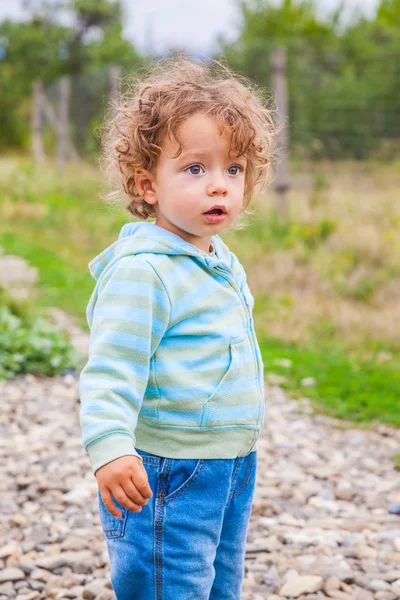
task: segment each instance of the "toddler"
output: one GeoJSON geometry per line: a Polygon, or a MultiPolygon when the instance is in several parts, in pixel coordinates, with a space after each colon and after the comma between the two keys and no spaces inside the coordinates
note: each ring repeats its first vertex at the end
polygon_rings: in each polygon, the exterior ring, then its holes
{"type": "Polygon", "coordinates": [[[80,418],[82,441],[98,484],[99,513],[110,559],[111,581],[118,600],[240,600],[244,570],[245,546],[256,478],[257,442],[264,423],[264,367],[254,328],[252,313],[254,302],[243,267],[218,234],[238,224],[250,201],[256,185],[263,186],[269,181],[272,153],[277,133],[272,114],[258,89],[223,63],[178,57],[151,64],[145,73],[133,79],[103,129],[103,160],[116,188],[106,197],[124,197],[127,210],[138,219],[123,226],[117,240],[88,264],[96,284],[86,312],[90,330],[89,358],[80,375],[80,418]]]}

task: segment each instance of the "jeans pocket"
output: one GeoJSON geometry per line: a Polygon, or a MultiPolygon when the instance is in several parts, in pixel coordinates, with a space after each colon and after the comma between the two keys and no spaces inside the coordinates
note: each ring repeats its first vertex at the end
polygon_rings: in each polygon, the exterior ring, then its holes
{"type": "Polygon", "coordinates": [[[109,512],[102,499],[99,488],[98,491],[98,496],[100,519],[105,536],[110,539],[124,537],[126,521],[129,510],[124,507],[112,496],[114,502],[117,508],[121,511],[122,515],[120,519],[119,519],[109,512]]]}
{"type": "Polygon", "coordinates": [[[176,499],[184,493],[198,480],[205,465],[206,459],[178,459],[164,458],[162,464],[160,475],[160,488],[163,493],[163,501],[166,504],[176,499]]]}
{"type": "Polygon", "coordinates": [[[242,473],[239,474],[238,482],[235,488],[231,493],[230,498],[236,498],[241,495],[248,486],[251,481],[252,485],[251,488],[254,488],[256,478],[258,454],[257,449],[249,454],[241,464],[241,469],[242,473]]]}

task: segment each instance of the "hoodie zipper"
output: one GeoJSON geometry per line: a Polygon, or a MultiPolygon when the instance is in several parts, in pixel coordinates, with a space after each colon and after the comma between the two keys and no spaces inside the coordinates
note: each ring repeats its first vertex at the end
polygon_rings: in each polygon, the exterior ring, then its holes
{"type": "MultiPolygon", "coordinates": [[[[253,357],[255,361],[257,372],[257,385],[261,399],[264,397],[264,393],[262,389],[260,384],[261,372],[259,358],[257,349],[256,344],[257,343],[256,338],[254,327],[254,323],[250,307],[248,304],[246,299],[232,278],[223,274],[227,272],[227,270],[218,266],[212,267],[215,270],[218,270],[223,278],[233,287],[241,301],[242,305],[245,306],[249,319],[250,326],[249,327],[250,337],[252,342],[251,347],[252,347],[253,357]]],[[[260,417],[261,409],[261,400],[260,403],[260,409],[258,414],[257,421],[260,417]]]]}

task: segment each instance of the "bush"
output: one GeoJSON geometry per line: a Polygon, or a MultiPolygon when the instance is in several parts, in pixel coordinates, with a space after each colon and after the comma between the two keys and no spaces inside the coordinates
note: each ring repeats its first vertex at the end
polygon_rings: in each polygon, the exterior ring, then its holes
{"type": "Polygon", "coordinates": [[[47,324],[44,318],[40,317],[25,319],[13,313],[11,308],[6,305],[0,305],[0,379],[9,379],[17,375],[29,373],[36,375],[52,376],[59,374],[65,369],[74,369],[77,363],[77,354],[66,334],[47,324]]]}

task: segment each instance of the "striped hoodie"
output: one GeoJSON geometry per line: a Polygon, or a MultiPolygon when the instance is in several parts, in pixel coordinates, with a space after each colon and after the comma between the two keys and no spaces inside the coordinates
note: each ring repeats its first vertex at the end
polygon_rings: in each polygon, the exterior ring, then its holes
{"type": "Polygon", "coordinates": [[[80,375],[80,420],[83,446],[89,456],[93,471],[123,455],[139,455],[135,448],[165,457],[180,458],[234,458],[254,451],[264,422],[264,367],[254,328],[252,313],[254,299],[246,282],[245,271],[236,257],[218,235],[210,237],[216,255],[205,252],[173,233],[150,222],[139,221],[124,225],[117,240],[89,263],[89,270],[96,283],[86,311],[90,332],[89,357],[80,375]]]}

